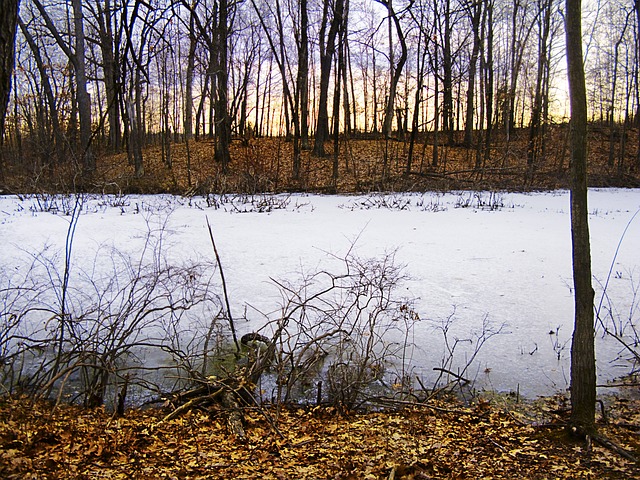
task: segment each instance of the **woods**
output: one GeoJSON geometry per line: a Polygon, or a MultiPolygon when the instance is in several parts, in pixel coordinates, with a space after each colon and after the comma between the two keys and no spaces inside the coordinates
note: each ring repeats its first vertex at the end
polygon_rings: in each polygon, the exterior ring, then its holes
{"type": "MultiPolygon", "coordinates": [[[[465,270],[448,283],[435,276],[420,284],[415,297],[393,252],[366,259],[355,252],[368,222],[344,253],[328,250],[316,269],[270,279],[281,301],[276,308],[259,306],[260,295],[234,303],[208,216],[206,222],[214,257],[169,258],[172,213],[182,210],[253,214],[304,210],[294,192],[366,193],[337,207],[348,211],[382,209],[438,214],[447,209],[442,191],[459,192],[451,208],[489,212],[523,207],[504,204],[501,191],[570,188],[573,285],[567,283],[576,312],[572,341],[561,338],[560,325],[532,329],[510,355],[522,361],[537,354],[542,334],[559,362],[570,359],[570,417],[561,398],[551,428],[565,427],[587,440],[585,466],[591,459],[591,441],[607,447],[629,461],[621,470],[633,470],[637,440],[619,446],[598,435],[608,420],[604,401],[597,419],[594,323],[603,327],[603,337],[623,345],[614,361],[634,365],[620,377],[626,382],[636,379],[638,291],[631,268],[614,272],[634,289],[627,318],[621,316],[608,291],[616,258],[600,288],[603,299],[595,310],[589,225],[588,186],[640,186],[640,1],[630,5],[620,0],[586,5],[579,0],[264,0],[11,0],[0,4],[0,193],[16,193],[16,205],[1,212],[9,225],[25,211],[64,217],[67,230],[61,250],[20,245],[25,263],[11,257],[2,271],[0,349],[2,385],[8,400],[0,408],[9,425],[23,398],[39,408],[50,400],[56,409],[65,402],[112,413],[118,423],[129,406],[161,405],[164,411],[144,435],[175,427],[174,419],[221,411],[233,442],[256,442],[244,426],[261,414],[274,437],[286,438],[277,425],[286,405],[296,404],[341,415],[387,407],[403,407],[456,415],[482,425],[489,411],[475,385],[506,359],[495,354],[478,361],[485,342],[507,333],[507,325],[474,311],[476,326],[463,334],[455,324],[456,303],[448,317],[418,310],[415,304],[440,292],[451,303],[469,292],[470,262],[491,261],[485,272],[501,262],[485,252],[466,259],[465,270]],[[75,241],[80,216],[107,213],[143,217],[146,226],[130,239],[134,254],[100,242],[90,263],[78,268],[75,241]],[[414,356],[424,343],[414,334],[426,320],[431,326],[427,351],[437,339],[443,352],[436,364],[414,356]],[[464,410],[438,403],[450,393],[467,402],[464,410]],[[176,193],[152,207],[145,193],[176,193]]],[[[492,452],[516,458],[520,451],[535,452],[515,418],[505,423],[527,443],[519,450],[503,432],[490,441],[492,452]]],[[[491,284],[483,273],[474,281],[482,295],[523,267],[513,259],[531,256],[529,249],[508,246],[513,267],[491,284]]],[[[15,447],[12,471],[20,471],[28,455],[27,442],[0,427],[5,442],[15,447]]],[[[377,469],[393,478],[430,471],[414,457],[411,463],[377,469]]],[[[228,243],[237,263],[250,257],[236,246],[267,229],[256,222],[239,241],[228,243]]],[[[396,233],[394,242],[405,242],[424,222],[422,217],[408,234],[396,233]]],[[[278,246],[291,247],[290,238],[278,231],[278,246]]],[[[262,258],[251,263],[252,274],[270,262],[262,258]]],[[[520,403],[520,382],[507,395],[520,403]]],[[[547,270],[534,279],[532,292],[543,283],[547,270]]],[[[519,327],[528,322],[519,311],[512,322],[519,327]]],[[[465,230],[450,235],[447,242],[472,234],[465,230]]],[[[431,274],[439,259],[419,266],[431,274]]],[[[322,228],[336,229],[337,213],[322,228]]],[[[286,251],[270,264],[280,264],[292,252],[286,251]]],[[[462,259],[463,247],[448,256],[462,259]]],[[[195,225],[185,220],[175,231],[195,225]]],[[[53,437],[65,436],[49,425],[53,437]]]]}
{"type": "MultiPolygon", "coordinates": [[[[519,0],[436,0],[351,2],[347,0],[261,1],[244,2],[201,0],[190,2],[123,0],[60,3],[43,0],[23,0],[20,6],[16,62],[3,139],[6,166],[39,175],[58,164],[71,164],[72,170],[91,177],[98,161],[125,151],[138,179],[149,164],[148,147],[160,146],[162,162],[170,169],[176,146],[207,139],[215,143],[210,160],[227,172],[234,155],[230,149],[234,139],[281,136],[293,142],[288,176],[298,181],[305,163],[318,164],[330,147],[334,158],[334,184],[337,176],[340,142],[326,143],[330,138],[357,139],[372,135],[410,143],[411,147],[398,158],[407,173],[442,172],[448,158],[443,149],[462,145],[468,150],[477,177],[494,168],[506,168],[520,131],[527,132],[525,187],[550,158],[549,145],[561,141],[553,137],[552,128],[566,123],[570,114],[564,79],[563,5],[557,0],[530,3],[519,0]],[[312,147],[312,157],[301,154],[312,147]],[[424,161],[428,145],[430,160],[424,161]]],[[[585,8],[588,119],[606,139],[609,174],[621,178],[636,172],[640,161],[638,64],[638,6],[617,2],[585,8]]],[[[385,166],[392,159],[384,153],[385,166]]]]}

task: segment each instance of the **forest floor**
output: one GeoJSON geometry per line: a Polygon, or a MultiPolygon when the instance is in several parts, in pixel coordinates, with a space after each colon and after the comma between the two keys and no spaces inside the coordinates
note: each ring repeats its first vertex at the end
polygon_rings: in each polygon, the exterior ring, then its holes
{"type": "MultiPolygon", "coordinates": [[[[373,136],[356,136],[350,139],[340,138],[339,145],[337,180],[333,176],[333,143],[327,141],[324,158],[313,156],[310,150],[302,150],[300,176],[293,179],[293,143],[281,137],[254,138],[246,143],[235,138],[231,146],[231,161],[225,174],[222,166],[214,161],[214,142],[208,139],[170,144],[163,149],[158,145],[147,147],[143,153],[144,174],[136,176],[126,154],[99,154],[96,171],[90,176],[81,175],[76,164],[50,165],[50,152],[44,151],[38,158],[16,161],[6,160],[0,180],[0,189],[5,193],[22,193],[90,191],[96,193],[171,193],[185,195],[220,193],[306,192],[325,193],[364,193],[372,191],[483,190],[550,190],[569,187],[569,153],[566,126],[556,126],[549,131],[544,149],[531,167],[527,162],[528,130],[513,131],[509,143],[497,133],[487,158],[476,148],[467,148],[459,143],[439,145],[437,162],[434,166],[434,149],[432,138],[419,137],[414,145],[410,173],[406,174],[410,145],[409,138],[388,140],[373,136]]],[[[623,147],[621,141],[615,141],[611,156],[610,137],[605,129],[592,126],[589,138],[589,186],[640,187],[640,157],[638,153],[638,130],[631,130],[625,135],[624,155],[619,154],[623,147]]]]}
{"type": "MultiPolygon", "coordinates": [[[[607,448],[571,438],[562,427],[567,399],[557,397],[517,403],[513,397],[495,396],[465,407],[452,400],[386,412],[346,413],[329,408],[279,408],[249,409],[245,411],[246,441],[229,434],[224,410],[192,411],[176,419],[160,422],[165,412],[159,409],[126,411],[124,416],[117,418],[101,409],[88,410],[68,405],[59,406],[22,399],[5,399],[0,402],[0,477],[7,479],[65,478],[154,479],[160,478],[183,479],[209,478],[346,479],[517,478],[535,479],[552,478],[640,478],[640,466],[607,448]]],[[[606,401],[607,423],[600,417],[598,432],[640,459],[640,412],[638,401],[611,398],[606,401]]]]}

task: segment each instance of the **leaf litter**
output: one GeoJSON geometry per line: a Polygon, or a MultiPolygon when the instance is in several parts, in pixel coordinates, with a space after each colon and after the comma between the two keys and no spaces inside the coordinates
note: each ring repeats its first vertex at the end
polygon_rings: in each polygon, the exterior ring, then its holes
{"type": "MultiPolygon", "coordinates": [[[[0,477],[8,479],[23,478],[197,479],[201,478],[346,479],[515,478],[640,478],[639,466],[598,445],[571,439],[562,428],[565,411],[563,398],[551,397],[532,402],[516,402],[510,397],[492,396],[467,407],[451,399],[393,410],[364,413],[347,413],[324,407],[277,407],[251,408],[244,410],[247,440],[243,443],[229,433],[226,423],[227,413],[221,408],[191,411],[175,419],[158,424],[166,412],[161,409],[130,409],[120,419],[101,408],[89,410],[73,405],[57,405],[20,398],[5,398],[0,403],[0,477]]],[[[637,457],[640,453],[638,401],[612,397],[607,404],[607,424],[600,418],[599,433],[611,439],[637,457]]]]}

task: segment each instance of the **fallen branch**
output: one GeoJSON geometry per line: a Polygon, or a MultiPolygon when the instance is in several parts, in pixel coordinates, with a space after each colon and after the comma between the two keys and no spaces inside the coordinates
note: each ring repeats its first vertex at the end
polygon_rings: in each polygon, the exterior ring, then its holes
{"type": "Polygon", "coordinates": [[[217,402],[229,411],[228,424],[230,432],[241,441],[246,441],[246,433],[244,429],[242,411],[243,405],[254,403],[253,397],[250,391],[258,381],[261,375],[270,365],[275,355],[275,345],[287,323],[286,319],[276,331],[272,339],[257,333],[249,333],[242,336],[240,342],[246,346],[260,342],[267,345],[267,349],[261,353],[256,345],[255,354],[249,354],[249,364],[244,368],[237,368],[224,380],[201,380],[204,384],[183,392],[176,392],[167,403],[171,405],[179,405],[175,409],[158,422],[155,426],[171,420],[192,409],[210,403],[217,402]]]}
{"type": "Polygon", "coordinates": [[[620,446],[614,442],[602,436],[598,435],[593,435],[592,440],[602,446],[635,463],[638,463],[638,460],[630,453],[620,446]]]}
{"type": "Polygon", "coordinates": [[[223,290],[227,312],[227,314],[233,338],[236,348],[238,354],[240,351],[240,345],[238,342],[237,338],[229,300],[225,278],[224,273],[222,266],[220,257],[217,249],[212,230],[207,216],[207,225],[211,243],[213,248],[217,264],[219,269],[223,290]]]}
{"type": "Polygon", "coordinates": [[[596,434],[591,434],[576,426],[572,426],[570,429],[570,434],[583,438],[589,445],[594,442],[603,447],[608,449],[613,452],[634,463],[638,463],[636,457],[619,445],[603,436],[596,434]]]}
{"type": "Polygon", "coordinates": [[[470,383],[470,380],[467,379],[458,374],[455,373],[449,370],[439,367],[434,367],[433,370],[436,371],[440,371],[447,374],[452,376],[465,384],[465,385],[470,383]]]}
{"type": "Polygon", "coordinates": [[[213,393],[205,396],[196,397],[181,405],[164,417],[163,419],[156,423],[156,426],[171,420],[177,417],[181,414],[202,403],[206,401],[215,399],[220,393],[223,390],[221,389],[213,393]]]}

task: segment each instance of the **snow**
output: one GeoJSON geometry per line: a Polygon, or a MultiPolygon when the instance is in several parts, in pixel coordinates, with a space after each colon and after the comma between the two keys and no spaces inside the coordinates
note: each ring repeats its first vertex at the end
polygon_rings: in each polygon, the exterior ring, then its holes
{"type": "MultiPolygon", "coordinates": [[[[476,388],[516,391],[529,397],[562,391],[568,387],[570,346],[573,318],[569,192],[522,193],[465,192],[358,196],[326,196],[256,197],[272,206],[280,202],[284,208],[258,213],[257,203],[225,202],[218,209],[208,206],[205,199],[159,196],[99,197],[85,199],[74,237],[72,268],[100,270],[110,262],[101,247],[108,246],[135,256],[143,246],[148,226],[166,231],[163,253],[173,262],[214,259],[207,226],[208,217],[220,253],[234,313],[239,317],[248,303],[248,321],[238,325],[241,334],[259,327],[265,320],[264,315],[279,311],[280,292],[271,278],[296,282],[302,273],[333,269],[350,250],[360,257],[380,257],[392,252],[409,279],[400,286],[403,296],[416,299],[416,309],[420,317],[414,331],[416,373],[427,381],[435,380],[443,355],[442,333],[436,328],[454,313],[451,333],[464,340],[481,331],[484,318],[495,328],[503,326],[503,333],[487,340],[467,377],[473,377],[476,388]]],[[[611,309],[623,322],[631,315],[637,323],[640,314],[634,294],[640,273],[640,215],[631,221],[640,208],[640,189],[594,189],[589,192],[590,229],[596,306],[600,303],[603,285],[609,280],[602,312],[611,309]]],[[[62,212],[41,212],[44,200],[68,211],[73,205],[73,197],[21,198],[7,196],[0,198],[0,256],[3,286],[13,272],[25,269],[30,254],[48,250],[63,255],[70,217],[62,212]]],[[[598,383],[602,383],[629,372],[630,364],[616,360],[621,347],[597,330],[598,383]]]]}

